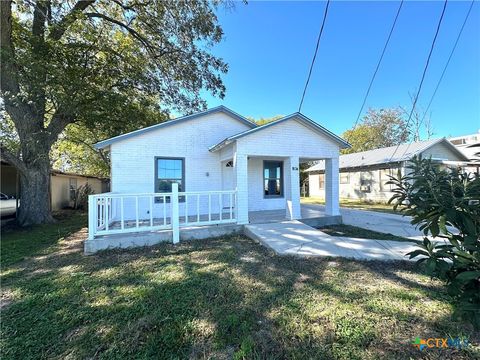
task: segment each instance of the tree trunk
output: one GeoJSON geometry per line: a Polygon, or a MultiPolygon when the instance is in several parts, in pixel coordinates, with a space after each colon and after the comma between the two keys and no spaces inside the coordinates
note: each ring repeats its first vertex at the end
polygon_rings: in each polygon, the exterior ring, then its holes
{"type": "MultiPolygon", "coordinates": [[[[20,225],[25,226],[37,224],[50,223],[54,221],[51,215],[50,190],[50,166],[48,152],[45,154],[37,154],[36,161],[24,161],[25,167],[24,171],[20,172],[20,201],[19,212],[17,220],[20,225]]],[[[43,153],[44,150],[38,150],[43,153]]]]}

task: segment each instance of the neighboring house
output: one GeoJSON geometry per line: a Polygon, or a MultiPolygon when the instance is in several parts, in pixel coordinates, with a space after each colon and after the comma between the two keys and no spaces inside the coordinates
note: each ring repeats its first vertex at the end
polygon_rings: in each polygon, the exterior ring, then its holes
{"type": "Polygon", "coordinates": [[[469,159],[470,163],[466,169],[467,171],[480,173],[480,130],[475,134],[473,134],[456,137],[449,138],[448,140],[466,155],[469,159]]]}
{"type": "MultiPolygon", "coordinates": [[[[87,176],[55,170],[51,170],[50,192],[51,206],[52,210],[58,210],[73,206],[73,202],[75,191],[82,186],[88,183],[92,189],[94,193],[100,193],[108,191],[109,185],[108,179],[91,176],[87,176]]],[[[17,199],[20,193],[19,188],[19,181],[15,167],[2,160],[1,165],[1,193],[17,199]]]]}
{"type": "Polygon", "coordinates": [[[126,220],[133,220],[134,227],[129,231],[138,231],[146,222],[146,230],[166,228],[171,215],[170,194],[174,183],[178,184],[181,193],[179,208],[182,224],[218,224],[228,220],[237,224],[248,224],[250,212],[282,210],[288,220],[301,218],[300,202],[299,165],[304,162],[324,159],[327,167],[327,215],[339,216],[338,193],[338,159],[340,149],[350,147],[347,142],[300,113],[295,113],[264,125],[259,126],[224,106],[220,106],[206,111],[175,119],[97,143],[95,148],[109,151],[111,162],[111,193],[99,200],[90,221],[91,235],[105,230],[103,218],[108,217],[106,229],[111,229],[121,219],[121,232],[129,225],[126,220]],[[162,193],[169,195],[164,197],[157,195],[162,193]]]}
{"type": "MultiPolygon", "coordinates": [[[[387,184],[390,175],[405,174],[405,164],[416,155],[426,158],[431,158],[443,166],[465,166],[470,159],[444,138],[443,138],[418,142],[396,146],[349,154],[341,155],[339,161],[340,172],[339,176],[340,198],[361,199],[371,201],[387,201],[393,195],[392,185],[387,184]]],[[[325,197],[325,162],[320,162],[306,170],[309,175],[309,196],[314,197],[325,197]]]]}

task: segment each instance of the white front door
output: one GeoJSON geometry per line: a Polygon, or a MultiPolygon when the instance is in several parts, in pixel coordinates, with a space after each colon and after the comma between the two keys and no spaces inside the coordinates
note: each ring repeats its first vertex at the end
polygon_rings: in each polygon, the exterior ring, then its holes
{"type": "Polygon", "coordinates": [[[228,161],[226,162],[222,162],[222,190],[235,190],[234,177],[234,172],[233,163],[232,161],[228,161]]]}

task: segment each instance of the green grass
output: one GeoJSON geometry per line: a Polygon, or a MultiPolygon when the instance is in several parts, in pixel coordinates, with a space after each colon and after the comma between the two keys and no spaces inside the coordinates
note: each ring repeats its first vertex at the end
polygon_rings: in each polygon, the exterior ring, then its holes
{"type": "MultiPolygon", "coordinates": [[[[366,210],[393,214],[400,215],[402,214],[398,211],[393,210],[393,205],[385,203],[372,202],[342,198],[340,200],[340,206],[343,207],[357,209],[362,210],[366,210]]],[[[322,198],[316,197],[302,197],[301,202],[305,204],[317,204],[324,205],[326,201],[322,198]]]]}
{"type": "Polygon", "coordinates": [[[2,248],[2,297],[4,301],[2,312],[0,347],[2,359],[19,359],[62,358],[77,359],[93,358],[104,359],[148,358],[237,359],[267,358],[276,359],[368,359],[443,358],[475,359],[480,355],[477,345],[468,350],[430,349],[420,352],[410,344],[415,337],[465,336],[478,345],[479,336],[469,325],[451,318],[452,310],[451,300],[441,283],[426,276],[411,262],[365,262],[342,259],[303,259],[276,256],[260,245],[242,236],[161,245],[155,247],[106,252],[86,257],[82,252],[82,241],[87,235],[86,228],[73,232],[74,227],[86,219],[82,217],[63,220],[50,227],[36,227],[26,231],[5,233],[2,240],[9,245],[2,248]],[[11,253],[21,249],[24,260],[13,262],[17,255],[11,253]],[[43,243],[40,247],[25,244],[36,241],[43,243]],[[4,256],[11,263],[3,264],[4,256]],[[49,240],[39,238],[44,233],[49,240]]]}
{"type": "Polygon", "coordinates": [[[416,242],[416,241],[411,239],[390,234],[383,233],[370,230],[359,227],[342,224],[339,225],[331,225],[320,227],[318,229],[332,236],[349,237],[368,239],[389,240],[399,241],[416,242]]]}
{"type": "Polygon", "coordinates": [[[14,225],[9,225],[2,229],[2,240],[0,246],[2,263],[1,267],[7,267],[27,256],[39,255],[54,251],[51,247],[55,247],[60,240],[86,226],[86,214],[75,212],[73,217],[71,212],[67,211],[57,215],[58,222],[54,224],[23,228],[20,228],[14,225]]]}

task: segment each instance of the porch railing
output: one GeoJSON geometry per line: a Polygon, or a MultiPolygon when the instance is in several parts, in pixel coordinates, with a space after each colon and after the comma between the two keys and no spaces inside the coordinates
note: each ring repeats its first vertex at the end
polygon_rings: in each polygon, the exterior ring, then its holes
{"type": "Polygon", "coordinates": [[[236,200],[237,195],[235,190],[219,191],[178,192],[178,184],[172,184],[172,193],[104,193],[89,196],[89,239],[104,235],[150,231],[166,229],[172,230],[173,243],[179,242],[179,232],[181,227],[233,223],[237,223],[236,200]]]}

